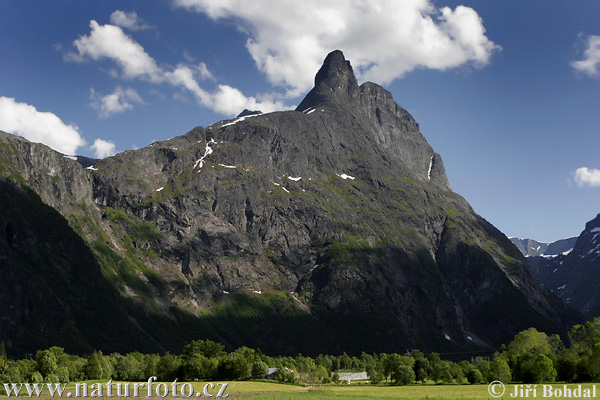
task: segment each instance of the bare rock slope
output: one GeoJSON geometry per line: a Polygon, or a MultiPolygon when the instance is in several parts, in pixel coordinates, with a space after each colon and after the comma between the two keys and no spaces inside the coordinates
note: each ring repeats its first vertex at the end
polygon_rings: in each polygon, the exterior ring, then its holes
{"type": "Polygon", "coordinates": [[[315,78],[315,86],[295,111],[245,115],[136,150],[124,152],[85,167],[45,147],[8,134],[0,137],[0,173],[3,177],[0,222],[0,257],[10,273],[3,273],[2,299],[5,308],[1,333],[16,351],[57,344],[79,352],[95,348],[111,350],[179,351],[188,340],[204,338],[221,341],[231,348],[242,345],[257,346],[269,354],[404,351],[408,348],[454,352],[492,348],[511,339],[517,332],[533,325],[548,332],[562,332],[580,317],[541,285],[516,247],[504,235],[473,211],[464,199],[451,190],[440,155],[429,146],[411,115],[396,103],[389,92],[370,81],[359,86],[350,65],[340,51],[330,53],[315,78]],[[29,218],[27,201],[13,201],[17,192],[39,206],[42,213],[65,219],[61,233],[55,231],[58,225],[29,218]],[[95,310],[114,309],[113,324],[93,334],[104,322],[95,310]],[[33,290],[45,306],[26,304],[33,290]],[[32,246],[39,257],[28,259],[32,246]],[[56,317],[49,310],[61,310],[56,317]]]}

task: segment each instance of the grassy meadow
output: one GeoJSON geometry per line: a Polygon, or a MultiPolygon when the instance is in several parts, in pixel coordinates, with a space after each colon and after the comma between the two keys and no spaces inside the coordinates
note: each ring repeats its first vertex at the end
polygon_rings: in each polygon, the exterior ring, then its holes
{"type": "MultiPolygon", "coordinates": [[[[488,392],[488,385],[433,385],[379,386],[364,384],[340,385],[328,385],[308,388],[298,387],[292,391],[288,385],[268,384],[261,387],[254,387],[254,383],[241,382],[233,385],[230,391],[230,398],[246,398],[258,400],[340,400],[344,399],[353,400],[383,399],[408,400],[426,399],[431,400],[483,400],[494,399],[488,392]]],[[[512,399],[509,395],[515,387],[511,384],[506,386],[506,393],[500,399],[512,399]]],[[[543,398],[540,384],[536,398],[543,398]]],[[[562,388],[563,384],[556,383],[551,385],[556,388],[562,388]]],[[[582,384],[582,388],[591,388],[593,384],[582,384]]],[[[579,385],[573,384],[567,384],[569,388],[574,389],[579,385]]],[[[555,397],[548,397],[545,399],[558,399],[555,397]]]]}
{"type": "MultiPolygon", "coordinates": [[[[488,384],[474,385],[453,385],[419,384],[403,386],[373,385],[358,383],[337,385],[333,384],[311,387],[296,385],[266,382],[244,381],[229,382],[226,392],[229,399],[280,400],[361,400],[376,399],[415,400],[419,399],[428,400],[485,400],[494,399],[488,392],[488,384]]],[[[197,393],[202,391],[206,383],[219,383],[214,381],[212,382],[193,382],[194,390],[197,393]]],[[[512,398],[508,395],[515,390],[513,384],[507,384],[505,395],[499,398],[506,400],[512,398]]],[[[64,391],[75,393],[75,383],[69,383],[64,391]]],[[[557,399],[557,397],[543,397],[540,383],[536,398],[557,399]]],[[[46,388],[40,398],[45,399],[52,398],[46,388]]],[[[144,388],[140,390],[140,398],[147,398],[147,393],[144,388]]],[[[593,382],[581,385],[584,389],[593,387],[593,382]]],[[[553,383],[553,388],[562,388],[565,384],[553,383]]],[[[102,382],[105,390],[105,381],[87,381],[88,385],[98,382],[102,382]]],[[[577,383],[566,385],[573,390],[578,387],[577,383]]],[[[211,393],[215,394],[219,389],[213,389],[211,393]]],[[[165,382],[170,389],[171,382],[165,382]]],[[[163,399],[155,395],[153,399],[163,399]]],[[[167,399],[173,399],[170,393],[167,399]]],[[[186,399],[178,395],[177,399],[186,399]]],[[[29,397],[23,394],[19,397],[29,397]]],[[[200,399],[207,398],[202,395],[200,399]]],[[[533,398],[530,394],[527,398],[533,398]]]]}

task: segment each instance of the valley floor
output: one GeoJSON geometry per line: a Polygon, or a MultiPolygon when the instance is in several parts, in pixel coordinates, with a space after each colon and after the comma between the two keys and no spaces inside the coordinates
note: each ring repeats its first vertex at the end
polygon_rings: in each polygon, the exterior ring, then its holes
{"type": "MultiPolygon", "coordinates": [[[[375,385],[359,383],[337,385],[333,384],[309,387],[294,385],[265,382],[242,381],[244,382],[229,382],[225,393],[229,399],[282,400],[313,400],[344,399],[360,400],[377,399],[413,400],[420,399],[452,400],[456,399],[465,400],[479,400],[494,399],[488,392],[488,384],[476,385],[453,385],[419,384],[403,386],[375,385]]],[[[534,398],[555,399],[578,398],[574,395],[544,396],[543,389],[544,384],[530,385],[531,388],[538,387],[535,395],[531,392],[526,396],[518,396],[513,398],[534,398]]],[[[579,386],[584,392],[600,385],[592,383],[580,384],[571,384],[554,383],[548,384],[554,389],[562,390],[566,387],[574,392],[579,386]]],[[[499,399],[509,399],[518,384],[507,384],[505,394],[499,399]]],[[[196,393],[201,393],[207,383],[219,384],[214,382],[192,382],[193,386],[196,393]]],[[[46,388],[41,396],[33,398],[48,399],[52,398],[46,388]]],[[[75,383],[69,383],[66,388],[66,392],[75,390],[75,383]]],[[[151,397],[155,399],[174,399],[171,395],[164,397],[151,397]]],[[[145,392],[140,392],[140,398],[148,398],[145,392]]],[[[185,399],[186,397],[178,396],[177,399],[185,399]]],[[[96,382],[88,381],[88,386],[96,382]]],[[[206,397],[200,395],[200,399],[206,397]]]]}

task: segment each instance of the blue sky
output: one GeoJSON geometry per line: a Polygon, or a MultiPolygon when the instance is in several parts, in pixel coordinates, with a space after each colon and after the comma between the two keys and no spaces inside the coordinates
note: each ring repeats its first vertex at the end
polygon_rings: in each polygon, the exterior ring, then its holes
{"type": "Polygon", "coordinates": [[[600,212],[600,3],[595,1],[504,0],[476,1],[432,0],[316,1],[253,0],[73,1],[2,1],[0,8],[0,130],[21,134],[33,141],[41,141],[62,152],[99,157],[138,147],[234,116],[244,108],[259,108],[265,111],[295,107],[310,88],[314,75],[329,50],[341,49],[354,66],[360,81],[371,80],[389,89],[398,103],[412,113],[432,147],[442,155],[452,188],[467,199],[475,210],[509,236],[530,237],[544,242],[579,234],[585,223],[600,212]]]}

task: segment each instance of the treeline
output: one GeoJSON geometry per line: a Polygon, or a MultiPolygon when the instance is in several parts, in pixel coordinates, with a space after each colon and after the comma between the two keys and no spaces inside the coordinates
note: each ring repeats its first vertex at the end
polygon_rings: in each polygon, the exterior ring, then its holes
{"type": "MultiPolygon", "coordinates": [[[[415,349],[410,355],[388,354],[368,354],[363,352],[360,357],[343,354],[339,356],[321,355],[314,358],[299,355],[295,357],[268,357],[258,349],[242,347],[233,352],[226,352],[222,344],[206,340],[197,340],[186,345],[181,355],[168,354],[163,355],[134,352],[123,355],[115,353],[106,355],[98,350],[86,357],[67,354],[60,346],[38,351],[35,358],[5,361],[0,374],[2,382],[62,382],[103,379],[111,379],[121,381],[145,381],[152,376],[157,376],[160,381],[226,380],[259,379],[267,377],[271,369],[271,378],[281,382],[325,383],[339,382],[339,371],[366,371],[372,383],[408,384],[432,381],[440,383],[473,384],[495,381],[533,383],[558,381],[573,382],[600,381],[600,319],[595,319],[583,325],[576,325],[570,332],[571,347],[566,347],[558,335],[549,336],[532,328],[517,334],[510,344],[504,345],[490,358],[478,358],[457,363],[441,359],[438,353],[425,354],[415,349]]],[[[0,356],[6,359],[3,343],[0,347],[0,356]]]]}

